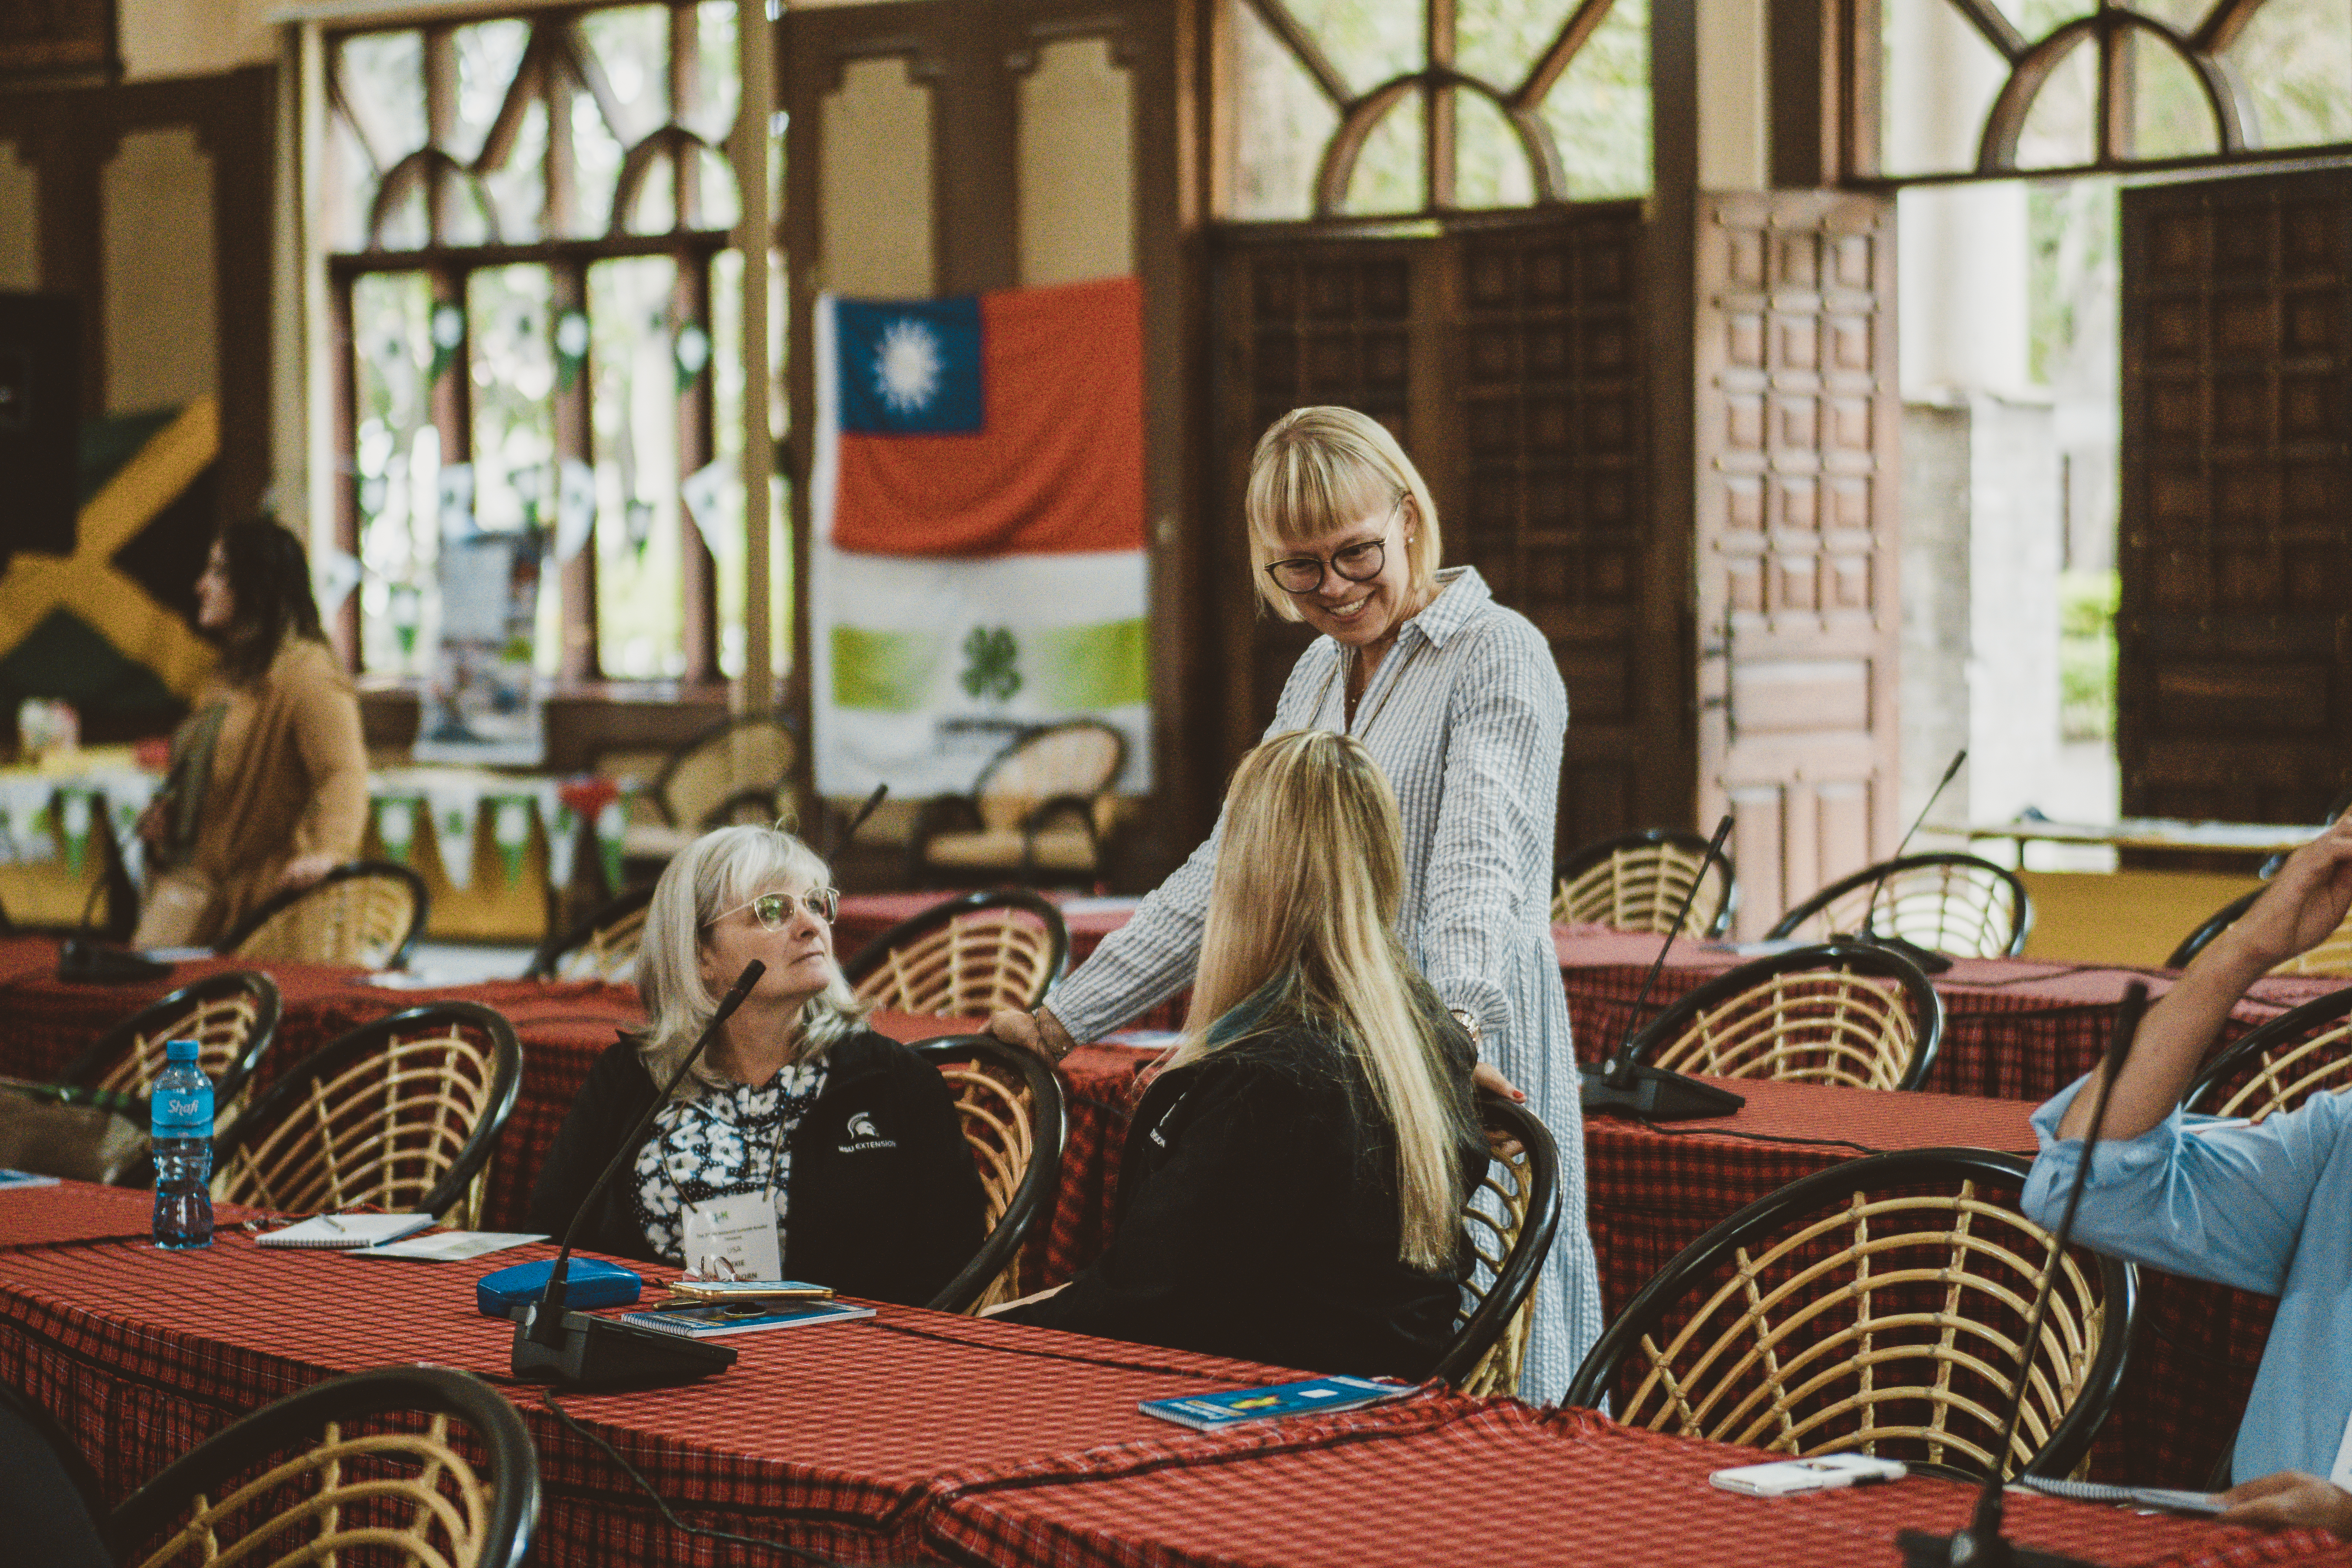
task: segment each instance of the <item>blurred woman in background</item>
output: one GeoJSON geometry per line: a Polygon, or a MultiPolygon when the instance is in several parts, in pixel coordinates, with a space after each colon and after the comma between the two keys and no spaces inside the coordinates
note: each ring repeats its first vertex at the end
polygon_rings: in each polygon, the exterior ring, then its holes
{"type": "Polygon", "coordinates": [[[275,892],[309,886],[360,851],[367,814],[367,766],[354,689],[323,636],[304,547],[293,534],[267,518],[231,522],[219,532],[195,585],[197,626],[220,644],[220,664],[173,741],[166,784],[137,824],[152,871],[134,946],[210,945],[275,892]]]}

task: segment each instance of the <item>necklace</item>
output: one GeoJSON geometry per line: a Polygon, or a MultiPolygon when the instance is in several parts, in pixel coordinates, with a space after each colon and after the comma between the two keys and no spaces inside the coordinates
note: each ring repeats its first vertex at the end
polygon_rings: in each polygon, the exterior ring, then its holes
{"type": "MultiPolygon", "coordinates": [[[[1343,689],[1342,731],[1360,739],[1367,735],[1403,678],[1404,671],[1428,645],[1426,637],[1418,641],[1403,655],[1402,663],[1392,673],[1389,685],[1381,689],[1379,700],[1365,714],[1360,726],[1355,724],[1347,704],[1343,689]]],[[[1354,655],[1351,649],[1345,659],[1337,665],[1327,675],[1313,710],[1319,714],[1327,702],[1332,681],[1337,679],[1341,669],[1352,662],[1354,655]]],[[[1371,679],[1377,683],[1379,674],[1376,670],[1371,679]]],[[[1385,658],[1382,665],[1390,663],[1385,658]]]]}

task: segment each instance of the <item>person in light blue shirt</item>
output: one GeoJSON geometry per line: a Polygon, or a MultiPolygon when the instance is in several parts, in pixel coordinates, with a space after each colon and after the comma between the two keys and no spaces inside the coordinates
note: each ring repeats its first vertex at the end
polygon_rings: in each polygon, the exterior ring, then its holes
{"type": "MultiPolygon", "coordinates": [[[[2280,1305],[2232,1452],[2233,1487],[2223,1521],[2269,1527],[2319,1526],[2352,1539],[2352,1095],[2326,1092],[2258,1123],[2183,1113],[2178,1103],[2217,1039],[2231,1008],[2257,977],[2333,934],[2352,907],[2352,813],[2289,859],[2250,910],[2213,942],[2147,1015],[2113,1093],[2077,1223],[2076,1237],[2095,1248],[2165,1270],[2277,1297],[2280,1305]]],[[[2074,1178],[2096,1097],[2096,1071],[2046,1102],[2032,1118],[2042,1147],[2023,1195],[2026,1213],[2054,1227],[2074,1178]]]]}

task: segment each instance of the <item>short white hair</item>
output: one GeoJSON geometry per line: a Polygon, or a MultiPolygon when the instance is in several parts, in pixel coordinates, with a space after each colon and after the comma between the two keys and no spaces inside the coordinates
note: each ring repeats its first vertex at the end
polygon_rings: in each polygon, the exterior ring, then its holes
{"type": "MultiPolygon", "coordinates": [[[[638,964],[638,984],[651,1024],[636,1040],[644,1064],[656,1083],[665,1081],[715,1015],[719,1000],[701,979],[702,930],[712,921],[790,881],[813,890],[831,884],[827,866],[803,841],[776,827],[738,826],[717,829],[694,841],[666,867],[648,906],[638,964]]],[[[795,1023],[792,1060],[810,1059],[859,1027],[870,1008],[858,1001],[841,973],[836,955],[827,986],[806,1003],[795,1023]]],[[[690,1076],[705,1085],[722,1088],[728,1080],[709,1066],[707,1054],[690,1076]]]]}

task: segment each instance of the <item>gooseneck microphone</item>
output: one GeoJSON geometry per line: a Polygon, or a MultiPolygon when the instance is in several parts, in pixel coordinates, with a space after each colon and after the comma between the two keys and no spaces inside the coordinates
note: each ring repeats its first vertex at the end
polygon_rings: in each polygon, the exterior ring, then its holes
{"type": "Polygon", "coordinates": [[[850,819],[830,839],[820,857],[830,866],[882,803],[889,791],[887,782],[877,784],[850,819]]]}
{"type": "Polygon", "coordinates": [[[1648,973],[1620,1046],[1604,1065],[1582,1067],[1581,1106],[1586,1112],[1612,1111],[1654,1121],[1688,1120],[1732,1115],[1746,1105],[1743,1096],[1677,1073],[1634,1061],[1632,1051],[1641,1028],[1643,1011],[1667,955],[1683,929],[1708,868],[1717,859],[1735,821],[1732,814],[1723,815],[1685,894],[1682,904],[1648,973]]]}
{"type": "Polygon", "coordinates": [[[2021,1344],[2017,1387],[1969,1526],[1948,1537],[1908,1529],[1896,1536],[1906,1568],[2093,1568],[2078,1560],[2016,1545],[2002,1536],[2005,1507],[2002,1470],[2021,1419],[2022,1406],[2032,1382],[2032,1366],[2051,1295],[2071,1238],[2114,1086],[2126,1063],[2147,1003],[2147,987],[2135,980],[2119,1006],[2104,1065],[2104,1074],[2078,1164],[2021,1344]]]}
{"type": "Polygon", "coordinates": [[[515,1378],[584,1387],[641,1386],[689,1380],[733,1364],[734,1349],[563,1310],[568,1264],[585,1217],[624,1166],[630,1163],[656,1115],[765,972],[764,963],[754,959],[719,1004],[708,1025],[578,1204],[539,1302],[522,1309],[510,1352],[510,1370],[515,1378]]]}
{"type": "MultiPolygon", "coordinates": [[[[1899,935],[1880,935],[1874,931],[1875,907],[1886,879],[1873,882],[1858,940],[1897,952],[1929,974],[1946,972],[1952,966],[1949,957],[1913,942],[1899,935]]],[[[1892,859],[1901,860],[1911,841],[1968,758],[1969,751],[1962,747],[1954,755],[1943,775],[1898,845],[1892,859]]]]}

